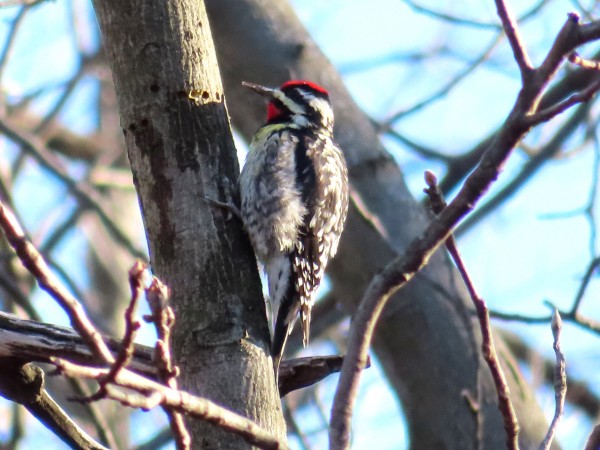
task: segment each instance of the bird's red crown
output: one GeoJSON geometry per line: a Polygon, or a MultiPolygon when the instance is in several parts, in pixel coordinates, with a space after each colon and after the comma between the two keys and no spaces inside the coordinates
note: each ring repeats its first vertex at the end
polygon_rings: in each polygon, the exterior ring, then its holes
{"type": "Polygon", "coordinates": [[[281,85],[280,89],[283,90],[287,88],[300,87],[304,86],[312,89],[323,94],[328,95],[327,90],[321,86],[313,82],[304,80],[289,80],[281,85]]]}

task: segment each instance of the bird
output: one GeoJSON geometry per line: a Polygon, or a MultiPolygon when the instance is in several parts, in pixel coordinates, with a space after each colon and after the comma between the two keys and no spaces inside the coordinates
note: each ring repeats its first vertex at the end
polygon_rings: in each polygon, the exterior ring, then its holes
{"type": "Polygon", "coordinates": [[[347,165],[342,151],[333,138],[334,115],[327,90],[314,82],[302,80],[289,80],[276,89],[247,82],[241,84],[268,99],[266,123],[258,129],[251,142],[239,180],[241,208],[240,215],[258,260],[263,264],[267,277],[272,316],[272,335],[271,352],[276,378],[288,337],[296,320],[300,316],[304,347],[309,344],[311,315],[316,292],[323,278],[327,264],[336,253],[347,216],[349,194],[347,165]]]}

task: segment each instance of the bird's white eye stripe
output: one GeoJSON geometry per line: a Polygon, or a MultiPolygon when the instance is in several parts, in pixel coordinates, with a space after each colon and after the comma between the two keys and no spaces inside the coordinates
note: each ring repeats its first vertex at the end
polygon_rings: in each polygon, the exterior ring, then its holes
{"type": "Polygon", "coordinates": [[[275,97],[284,104],[285,107],[290,111],[295,114],[304,114],[306,111],[302,106],[280,91],[275,91],[275,97]]]}

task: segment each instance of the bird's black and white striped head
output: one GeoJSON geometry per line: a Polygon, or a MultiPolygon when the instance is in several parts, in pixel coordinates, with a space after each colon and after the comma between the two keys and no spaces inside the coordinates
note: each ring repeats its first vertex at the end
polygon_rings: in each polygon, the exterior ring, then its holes
{"type": "Polygon", "coordinates": [[[298,80],[292,80],[285,83],[278,88],[270,88],[246,82],[241,83],[245,86],[268,98],[269,102],[267,110],[267,123],[292,123],[301,128],[314,128],[333,133],[333,111],[329,99],[328,92],[322,87],[310,81],[298,80]]]}

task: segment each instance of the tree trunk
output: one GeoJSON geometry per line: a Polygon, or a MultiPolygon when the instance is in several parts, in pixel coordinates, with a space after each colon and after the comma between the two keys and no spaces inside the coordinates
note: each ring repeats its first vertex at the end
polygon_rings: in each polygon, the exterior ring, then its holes
{"type": "MultiPolygon", "coordinates": [[[[253,253],[237,219],[227,220],[228,213],[209,204],[204,197],[226,201],[238,196],[235,190],[239,169],[228,120],[221,83],[204,6],[200,0],[167,1],[95,0],[94,4],[116,88],[123,131],[142,211],[153,272],[170,287],[177,320],[174,336],[175,359],[181,370],[181,384],[183,389],[208,398],[250,418],[284,439],[285,427],[269,355],[269,337],[263,298],[253,253]]],[[[217,428],[198,421],[188,421],[195,448],[247,448],[248,444],[217,428]]]]}

